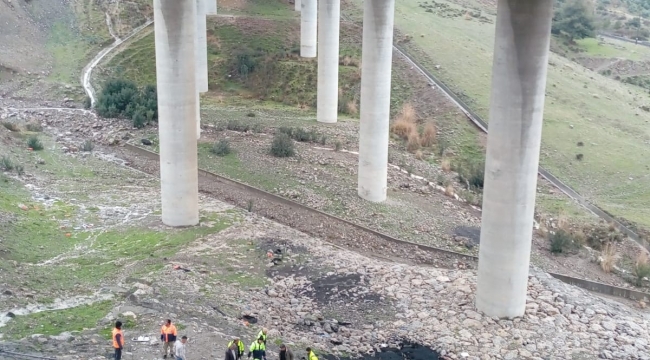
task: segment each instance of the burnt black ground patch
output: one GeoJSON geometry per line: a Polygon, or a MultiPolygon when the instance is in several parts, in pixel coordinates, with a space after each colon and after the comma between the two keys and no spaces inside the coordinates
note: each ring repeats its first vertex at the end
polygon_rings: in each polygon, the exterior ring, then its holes
{"type": "Polygon", "coordinates": [[[459,226],[454,229],[454,235],[460,237],[468,239],[474,244],[477,245],[480,243],[480,227],[459,226]]]}
{"type": "Polygon", "coordinates": [[[380,296],[370,290],[367,281],[358,274],[350,274],[342,275],[336,274],[334,275],[320,277],[312,280],[312,289],[307,290],[304,294],[314,299],[320,304],[326,305],[337,304],[341,305],[358,302],[369,303],[378,303],[380,300],[380,296]]]}
{"type": "Polygon", "coordinates": [[[436,360],[440,359],[438,353],[431,349],[420,345],[407,343],[402,345],[398,348],[384,348],[381,352],[370,355],[366,355],[359,357],[351,358],[347,357],[343,358],[337,357],[333,355],[325,355],[321,357],[326,360],[436,360]]]}

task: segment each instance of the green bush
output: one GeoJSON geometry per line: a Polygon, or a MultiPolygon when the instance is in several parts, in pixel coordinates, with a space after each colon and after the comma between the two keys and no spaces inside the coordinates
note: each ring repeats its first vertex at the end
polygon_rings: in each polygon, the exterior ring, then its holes
{"type": "Polygon", "coordinates": [[[342,147],[342,143],[340,141],[336,141],[335,144],[335,151],[340,151],[342,147]]]}
{"type": "Polygon", "coordinates": [[[256,117],[256,114],[253,112],[248,112],[247,115],[247,117],[256,117]]]}
{"type": "Polygon", "coordinates": [[[158,116],[156,87],[152,85],[148,85],[139,90],[135,83],[127,80],[116,79],[107,81],[103,88],[96,105],[97,111],[100,116],[109,118],[116,117],[124,117],[133,120],[135,128],[140,128],[153,121],[157,121],[158,116]]]}
{"type": "Polygon", "coordinates": [[[81,149],[82,151],[87,152],[92,152],[94,148],[94,145],[92,141],[91,140],[87,140],[82,144],[81,149]]]}
{"type": "Polygon", "coordinates": [[[277,133],[274,137],[271,148],[271,154],[277,157],[290,157],[295,154],[293,141],[287,134],[281,133],[277,133]]]}
{"type": "Polygon", "coordinates": [[[5,171],[9,171],[13,170],[14,166],[14,165],[10,158],[6,156],[2,156],[1,158],[0,156],[0,168],[5,171]]]}
{"type": "Polygon", "coordinates": [[[283,133],[289,136],[290,137],[292,137],[293,133],[293,128],[289,127],[281,127],[277,130],[281,133],[283,133]]]}
{"type": "Polygon", "coordinates": [[[555,254],[560,253],[567,253],[574,245],[573,239],[569,233],[565,231],[560,229],[554,233],[549,233],[549,237],[551,244],[551,252],[555,254]]]}
{"type": "Polygon", "coordinates": [[[83,104],[85,109],[90,109],[92,106],[92,101],[90,97],[88,96],[86,96],[83,104]]]}
{"type": "Polygon", "coordinates": [[[41,132],[43,131],[43,127],[40,124],[36,123],[28,123],[25,128],[26,128],[27,131],[34,132],[41,132]]]}
{"type": "Polygon", "coordinates": [[[212,146],[211,152],[218,156],[222,157],[227,155],[231,153],[232,151],[228,140],[223,139],[218,141],[212,146]]]}
{"type": "Polygon", "coordinates": [[[15,132],[19,132],[20,130],[16,124],[9,122],[2,122],[3,126],[10,131],[15,132]]]}
{"type": "Polygon", "coordinates": [[[458,181],[464,184],[468,184],[469,188],[479,190],[483,188],[484,184],[484,175],[485,163],[482,161],[478,162],[474,162],[467,164],[461,164],[460,166],[456,166],[456,170],[458,173],[458,181]]]}
{"type": "Polygon", "coordinates": [[[236,120],[232,120],[227,122],[227,129],[232,131],[243,132],[248,132],[250,129],[250,125],[241,122],[236,120]]]}
{"type": "Polygon", "coordinates": [[[292,138],[297,141],[302,142],[307,142],[311,141],[311,134],[302,128],[297,128],[293,130],[293,133],[292,138]]]}
{"type": "Polygon", "coordinates": [[[320,141],[319,141],[321,145],[326,145],[327,140],[327,136],[323,135],[322,137],[321,135],[320,141]]]}
{"type": "Polygon", "coordinates": [[[635,283],[638,287],[643,285],[643,279],[649,277],[650,277],[650,264],[647,262],[637,262],[634,266],[633,271],[634,277],[635,275],[635,283]]]}
{"type": "Polygon", "coordinates": [[[15,166],[15,170],[17,174],[18,175],[20,176],[24,175],[24,167],[21,165],[17,165],[15,166]]]}
{"type": "Polygon", "coordinates": [[[38,151],[43,150],[44,147],[40,140],[35,136],[33,136],[29,138],[27,142],[28,147],[35,151],[38,151]]]}

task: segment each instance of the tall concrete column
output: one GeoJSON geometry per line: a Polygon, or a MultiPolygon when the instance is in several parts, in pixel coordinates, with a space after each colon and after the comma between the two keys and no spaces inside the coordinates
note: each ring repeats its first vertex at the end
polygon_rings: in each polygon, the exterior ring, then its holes
{"type": "Polygon", "coordinates": [[[318,11],[317,6],[317,0],[301,0],[301,56],[307,58],[314,58],[317,54],[317,15],[318,11]]]}
{"type": "Polygon", "coordinates": [[[295,11],[301,11],[301,0],[295,0],[295,11]]]}
{"type": "Polygon", "coordinates": [[[196,116],[195,46],[196,22],[196,0],[154,0],[156,70],[159,117],[160,165],[162,212],[162,223],[171,226],[189,226],[199,224],[198,200],[198,183],[197,148],[195,122],[196,116]]]}
{"type": "Polygon", "coordinates": [[[540,147],[553,7],[553,0],[498,0],[489,129],[483,201],[482,222],[479,256],[478,285],[475,305],[488,316],[510,318],[524,315],[526,301],[536,189],[540,147]]]}
{"type": "Polygon", "coordinates": [[[217,7],[217,0],[207,0],[206,5],[206,15],[216,15],[218,14],[217,7]]]}
{"type": "Polygon", "coordinates": [[[207,32],[206,9],[206,4],[212,2],[212,0],[195,0],[196,2],[197,15],[196,26],[196,73],[198,90],[203,93],[208,91],[208,75],[207,32]]]}
{"type": "Polygon", "coordinates": [[[340,0],[319,0],[318,8],[318,64],[317,97],[317,121],[325,123],[333,123],[337,122],[338,112],[338,87],[339,65],[339,45],[340,23],[340,0]]]}
{"type": "Polygon", "coordinates": [[[196,138],[199,139],[201,134],[201,128],[200,99],[200,93],[208,92],[208,72],[207,49],[207,25],[206,12],[208,5],[213,3],[213,0],[195,0],[197,16],[196,23],[195,49],[196,57],[196,68],[197,102],[196,106],[197,110],[196,115],[196,129],[197,133],[196,138]]]}
{"type": "Polygon", "coordinates": [[[361,92],[360,115],[358,194],[361,198],[374,202],[381,202],[386,199],[389,131],[389,115],[390,109],[393,31],[395,0],[364,0],[361,92]]]}

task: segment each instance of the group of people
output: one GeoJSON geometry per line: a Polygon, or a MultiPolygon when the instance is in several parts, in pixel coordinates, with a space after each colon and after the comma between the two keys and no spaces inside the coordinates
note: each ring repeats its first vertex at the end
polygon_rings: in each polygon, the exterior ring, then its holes
{"type": "MultiPolygon", "coordinates": [[[[167,359],[169,353],[170,358],[176,360],[186,360],[186,348],[187,336],[182,336],[181,340],[177,342],[177,329],[169,318],[161,328],[160,338],[163,343],[163,359],[167,359]]],[[[247,358],[254,360],[266,360],[266,355],[267,329],[263,328],[257,335],[255,340],[250,344],[248,351],[247,358]]],[[[241,360],[245,352],[245,346],[238,336],[228,343],[225,353],[225,360],[241,360]]],[[[115,351],[114,356],[115,360],[121,360],[121,356],[125,341],[121,322],[117,321],[112,332],[113,347],[115,351]]],[[[294,360],[294,356],[291,350],[284,344],[280,345],[279,360],[294,360]]],[[[306,348],[307,358],[301,358],[305,360],[319,360],[311,348],[306,348]]]]}
{"type": "MultiPolygon", "coordinates": [[[[250,345],[248,350],[247,358],[254,360],[266,360],[266,355],[267,329],[263,328],[258,334],[255,339],[250,345]]],[[[228,343],[224,360],[240,360],[243,356],[245,352],[245,347],[240,338],[237,337],[228,343]]],[[[293,352],[284,344],[280,344],[279,360],[294,360],[293,352]]],[[[318,358],[310,347],[306,349],[307,355],[307,360],[318,360],[318,358]]]]}

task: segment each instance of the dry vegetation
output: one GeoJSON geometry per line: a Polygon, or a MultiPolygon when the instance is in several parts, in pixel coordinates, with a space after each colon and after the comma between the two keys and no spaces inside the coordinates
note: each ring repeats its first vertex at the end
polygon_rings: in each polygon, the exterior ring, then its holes
{"type": "Polygon", "coordinates": [[[434,121],[432,120],[427,121],[423,128],[421,129],[418,123],[419,118],[414,106],[410,103],[405,103],[400,112],[391,125],[391,132],[398,138],[405,141],[407,150],[410,152],[415,153],[421,148],[429,148],[436,144],[437,136],[437,130],[434,121]]]}
{"type": "Polygon", "coordinates": [[[605,246],[601,254],[601,264],[600,262],[601,267],[605,273],[610,273],[615,267],[618,256],[615,245],[611,243],[605,244],[605,246]]]}

